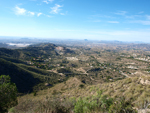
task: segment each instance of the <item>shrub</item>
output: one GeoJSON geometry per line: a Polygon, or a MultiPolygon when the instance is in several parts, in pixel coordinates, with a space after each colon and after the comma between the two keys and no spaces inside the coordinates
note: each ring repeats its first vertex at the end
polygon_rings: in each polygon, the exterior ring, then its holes
{"type": "Polygon", "coordinates": [[[109,109],[109,113],[136,113],[136,111],[132,108],[131,103],[130,101],[125,101],[125,99],[126,98],[122,97],[116,101],[111,105],[109,109]]]}
{"type": "Polygon", "coordinates": [[[34,101],[30,99],[21,99],[20,101],[19,99],[19,103],[16,107],[15,105],[15,113],[26,113],[31,112],[32,113],[34,110],[37,105],[38,107],[38,102],[34,101]]]}
{"type": "Polygon", "coordinates": [[[33,96],[36,96],[37,94],[37,92],[35,90],[33,93],[33,96]]]}
{"type": "Polygon", "coordinates": [[[79,87],[82,88],[85,86],[82,84],[80,84],[79,87]]]}
{"type": "Polygon", "coordinates": [[[75,113],[86,113],[91,111],[95,109],[94,108],[98,107],[97,106],[97,105],[96,101],[93,101],[89,102],[88,100],[79,98],[79,99],[75,105],[74,110],[75,113]]]}
{"type": "Polygon", "coordinates": [[[16,105],[17,103],[17,88],[15,84],[10,82],[10,78],[7,74],[7,76],[5,75],[1,75],[0,78],[0,111],[1,113],[5,112],[10,108],[16,105]]]}
{"type": "Polygon", "coordinates": [[[44,102],[40,102],[37,104],[39,104],[37,109],[34,111],[37,111],[37,113],[70,113],[74,106],[73,103],[74,105],[74,100],[67,100],[61,101],[61,99],[59,98],[55,98],[51,99],[47,98],[48,99],[44,102]]]}
{"type": "Polygon", "coordinates": [[[110,106],[112,105],[113,101],[113,99],[112,98],[108,98],[105,94],[103,97],[102,92],[103,91],[99,91],[97,96],[94,97],[93,95],[92,100],[90,100],[87,98],[83,99],[79,98],[79,99],[76,103],[74,108],[74,112],[77,113],[85,113],[90,112],[88,113],[95,111],[101,111],[105,112],[103,111],[108,111],[110,106]]]}
{"type": "Polygon", "coordinates": [[[15,113],[15,108],[13,107],[9,109],[9,113],[15,113]]]}

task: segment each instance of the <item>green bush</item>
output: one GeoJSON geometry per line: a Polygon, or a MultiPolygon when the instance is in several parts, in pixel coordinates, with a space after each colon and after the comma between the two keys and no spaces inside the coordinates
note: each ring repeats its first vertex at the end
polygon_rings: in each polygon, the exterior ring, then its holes
{"type": "Polygon", "coordinates": [[[74,108],[74,112],[77,113],[86,113],[92,111],[97,108],[97,102],[95,101],[88,102],[90,101],[86,99],[81,99],[80,97],[79,99],[76,103],[74,108]]]}
{"type": "Polygon", "coordinates": [[[7,76],[5,75],[1,75],[0,78],[0,111],[1,113],[6,112],[7,112],[8,109],[16,105],[17,103],[17,88],[15,84],[10,82],[10,78],[7,74],[7,76]]]}
{"type": "Polygon", "coordinates": [[[79,85],[80,88],[84,88],[84,85],[82,84],[79,85]]]}
{"type": "Polygon", "coordinates": [[[13,107],[9,109],[9,113],[15,113],[15,108],[13,107]]]}
{"type": "Polygon", "coordinates": [[[133,109],[130,101],[125,101],[125,98],[123,97],[119,99],[112,104],[109,109],[109,113],[135,113],[137,112],[133,109]]]}
{"type": "Polygon", "coordinates": [[[33,96],[36,96],[37,94],[37,92],[35,90],[33,93],[33,96]]]}
{"type": "Polygon", "coordinates": [[[110,106],[112,105],[113,101],[113,99],[112,98],[108,98],[106,95],[102,95],[102,91],[99,91],[97,95],[98,96],[94,96],[93,95],[92,100],[90,100],[87,98],[83,99],[79,98],[79,99],[76,103],[74,108],[74,112],[77,113],[85,113],[90,112],[88,113],[95,111],[101,111],[105,112],[103,111],[108,111],[110,106]]]}

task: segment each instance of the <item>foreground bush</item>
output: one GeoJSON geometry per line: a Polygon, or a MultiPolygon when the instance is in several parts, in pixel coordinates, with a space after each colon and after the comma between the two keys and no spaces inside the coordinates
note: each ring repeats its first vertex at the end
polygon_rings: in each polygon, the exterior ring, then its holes
{"type": "Polygon", "coordinates": [[[74,108],[74,112],[77,113],[92,113],[90,112],[96,113],[94,112],[99,113],[105,113],[103,112],[108,113],[108,112],[111,113],[136,113],[136,110],[133,109],[130,101],[126,101],[124,97],[116,99],[109,98],[107,95],[102,95],[102,91],[99,91],[97,95],[98,96],[94,96],[93,95],[92,100],[89,98],[85,98],[83,99],[79,98],[79,99],[76,103],[74,108]]]}
{"type": "Polygon", "coordinates": [[[93,95],[92,100],[88,99],[90,98],[81,99],[81,97],[76,103],[74,108],[74,112],[77,113],[85,113],[97,111],[97,112],[99,111],[104,112],[109,110],[110,105],[112,105],[113,101],[113,99],[112,98],[108,98],[105,94],[103,97],[102,92],[101,90],[99,93],[98,91],[98,95],[94,97],[93,95]]]}
{"type": "Polygon", "coordinates": [[[136,112],[132,107],[132,105],[130,101],[126,101],[124,97],[115,99],[111,98],[106,95],[102,95],[102,91],[98,91],[96,96],[81,98],[80,97],[77,101],[75,98],[71,99],[67,99],[58,97],[50,98],[46,97],[45,100],[39,101],[35,101],[26,99],[24,100],[20,100],[19,104],[13,109],[14,111],[14,113],[136,113],[136,112]]]}
{"type": "Polygon", "coordinates": [[[72,100],[73,99],[65,100],[66,99],[62,100],[61,98],[45,98],[45,100],[41,101],[34,101],[30,99],[28,99],[20,100],[19,104],[16,106],[14,111],[16,111],[13,113],[68,113],[72,112],[72,111],[74,107],[75,100],[74,99],[72,100]]]}
{"type": "Polygon", "coordinates": [[[16,105],[17,103],[17,89],[15,84],[10,82],[10,77],[5,75],[1,75],[0,78],[0,113],[8,112],[7,111],[8,109],[16,105]]]}
{"type": "Polygon", "coordinates": [[[109,109],[109,113],[136,113],[136,110],[133,109],[130,101],[129,100],[127,101],[126,102],[124,97],[123,97],[117,100],[111,105],[109,109]]]}

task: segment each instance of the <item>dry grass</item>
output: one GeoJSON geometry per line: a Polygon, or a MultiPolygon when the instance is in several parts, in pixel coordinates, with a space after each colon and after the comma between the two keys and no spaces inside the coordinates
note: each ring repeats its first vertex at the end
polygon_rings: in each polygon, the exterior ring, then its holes
{"type": "MultiPolygon", "coordinates": [[[[37,92],[37,96],[33,96],[33,94],[26,95],[19,98],[19,105],[23,103],[21,102],[25,102],[21,100],[27,99],[31,101],[30,103],[39,101],[44,102],[46,98],[52,98],[59,97],[60,100],[75,98],[84,97],[91,97],[98,94],[96,92],[102,90],[104,95],[108,95],[112,97],[112,98],[116,98],[124,96],[126,100],[131,100],[133,104],[136,108],[143,108],[140,106],[144,105],[142,103],[148,100],[150,100],[150,85],[144,85],[140,83],[140,78],[136,77],[128,78],[114,82],[101,84],[95,85],[88,85],[84,84],[76,78],[75,77],[70,79],[64,83],[62,83],[58,84],[51,88],[46,90],[44,90],[37,92]],[[80,86],[82,83],[84,86],[82,89],[80,86]]],[[[35,107],[31,105],[30,107],[34,107],[33,108],[35,107]]]]}

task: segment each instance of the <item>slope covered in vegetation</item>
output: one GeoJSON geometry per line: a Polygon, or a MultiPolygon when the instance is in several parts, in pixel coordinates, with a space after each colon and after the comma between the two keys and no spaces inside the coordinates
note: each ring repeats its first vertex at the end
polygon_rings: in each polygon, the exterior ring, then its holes
{"type": "Polygon", "coordinates": [[[48,72],[41,69],[34,68],[30,66],[26,65],[22,63],[14,63],[10,61],[6,61],[5,59],[0,58],[0,75],[9,75],[11,77],[11,81],[16,84],[17,87],[19,92],[24,93],[32,92],[33,90],[37,90],[42,89],[47,87],[49,86],[45,86],[45,83],[47,83],[51,85],[52,86],[54,84],[60,82],[57,80],[61,77],[55,73],[51,72],[48,72]]]}
{"type": "MultiPolygon", "coordinates": [[[[17,87],[19,92],[22,93],[26,93],[43,89],[53,86],[53,84],[55,84],[61,82],[60,80],[64,80],[68,79],[64,76],[60,76],[59,74],[47,71],[44,70],[39,68],[39,66],[43,66],[46,64],[39,64],[40,62],[45,63],[44,59],[49,59],[50,57],[54,57],[59,56],[59,52],[56,51],[56,45],[49,43],[47,44],[40,44],[34,45],[21,49],[17,49],[11,50],[13,49],[0,48],[0,75],[8,75],[11,77],[11,81],[16,84],[17,87]],[[30,62],[34,59],[32,58],[40,59],[35,62],[39,62],[34,64],[37,66],[30,65],[26,62],[30,62]],[[40,58],[43,57],[45,58],[40,58]]],[[[63,52],[64,54],[68,54],[73,53],[75,52],[68,49],[64,48],[63,49],[61,52],[63,52]]]]}
{"type": "Polygon", "coordinates": [[[31,111],[33,112],[37,110],[37,111],[45,113],[49,110],[49,112],[59,112],[59,110],[63,110],[62,111],[67,113],[68,112],[74,111],[76,113],[96,112],[97,113],[102,112],[119,113],[123,113],[127,112],[132,113],[136,113],[137,110],[148,108],[149,102],[150,102],[150,98],[149,89],[150,85],[142,83],[141,80],[149,80],[150,78],[149,77],[145,77],[137,78],[139,77],[135,77],[133,78],[128,78],[114,82],[95,85],[86,85],[81,82],[76,78],[71,78],[65,82],[63,83],[58,84],[53,87],[46,90],[41,91],[37,92],[36,96],[32,94],[27,95],[20,98],[19,97],[19,102],[18,106],[15,107],[16,111],[16,112],[20,110],[25,110],[29,112],[31,111]],[[32,106],[32,108],[25,109],[22,104],[26,103],[24,104],[31,103],[29,104],[37,103],[36,106],[32,106]]]}

